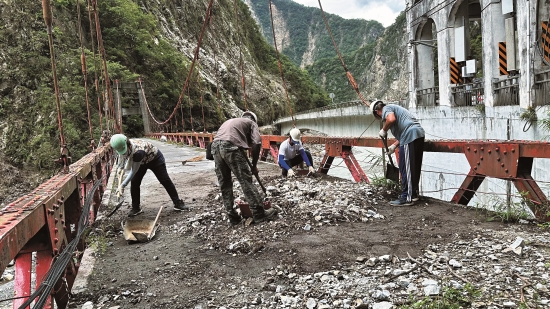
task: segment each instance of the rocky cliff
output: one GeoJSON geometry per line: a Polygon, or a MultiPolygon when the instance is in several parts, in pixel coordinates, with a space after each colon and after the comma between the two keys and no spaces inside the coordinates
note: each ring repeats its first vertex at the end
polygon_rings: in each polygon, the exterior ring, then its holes
{"type": "MultiPolygon", "coordinates": [[[[178,101],[182,102],[181,108],[167,125],[158,128],[166,130],[213,130],[226,119],[238,115],[247,108],[257,113],[261,124],[269,123],[282,115],[288,115],[289,103],[295,111],[322,106],[329,103],[328,96],[300,69],[285,56],[281,56],[285,80],[289,94],[287,99],[279,72],[275,50],[264,39],[247,6],[242,1],[220,0],[214,2],[212,16],[203,38],[199,59],[187,91],[183,88],[205,16],[209,0],[164,0],[152,1],[112,0],[98,1],[99,23],[106,52],[105,65],[100,57],[95,32],[96,24],[89,19],[89,9],[84,0],[51,0],[53,16],[53,44],[65,141],[75,161],[87,152],[91,136],[98,142],[101,129],[112,126],[105,121],[105,108],[107,101],[99,94],[103,121],[99,123],[98,93],[105,93],[104,69],[106,67],[111,81],[135,82],[139,77],[144,83],[147,100],[156,119],[163,121],[171,114],[178,101]],[[86,90],[81,67],[81,48],[85,51],[87,67],[86,90]],[[92,122],[92,135],[87,120],[86,96],[90,107],[92,122]],[[97,92],[94,86],[97,77],[99,86],[97,92]],[[241,71],[244,73],[244,91],[241,71]],[[204,109],[205,121],[201,120],[204,109]]],[[[52,161],[59,157],[59,134],[50,50],[40,1],[28,0],[0,0],[0,154],[5,163],[29,171],[41,171],[41,175],[50,175],[58,170],[52,161]]],[[[124,133],[138,137],[143,130],[140,116],[124,116],[124,133]]],[[[125,108],[132,104],[132,99],[123,97],[121,104],[125,108]]]]}
{"type": "MultiPolygon", "coordinates": [[[[406,18],[403,12],[387,30],[378,22],[358,19],[347,20],[333,14],[326,14],[333,35],[346,65],[354,77],[363,96],[371,100],[376,98],[392,101],[401,100],[407,98],[408,76],[406,18]]],[[[328,92],[335,94],[334,103],[358,99],[357,94],[350,85],[324,23],[320,9],[301,5],[289,0],[272,0],[273,20],[278,47],[295,63],[306,69],[315,82],[328,92]]],[[[268,1],[258,0],[245,0],[268,42],[273,45],[273,39],[268,1]]]]}

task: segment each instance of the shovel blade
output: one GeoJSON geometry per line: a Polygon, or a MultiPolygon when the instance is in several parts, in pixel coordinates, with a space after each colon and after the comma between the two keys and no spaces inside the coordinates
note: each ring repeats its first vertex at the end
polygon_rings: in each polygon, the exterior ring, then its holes
{"type": "Polygon", "coordinates": [[[387,163],[386,168],[385,178],[393,181],[399,183],[399,176],[400,178],[399,168],[390,164],[388,164],[387,163]]]}

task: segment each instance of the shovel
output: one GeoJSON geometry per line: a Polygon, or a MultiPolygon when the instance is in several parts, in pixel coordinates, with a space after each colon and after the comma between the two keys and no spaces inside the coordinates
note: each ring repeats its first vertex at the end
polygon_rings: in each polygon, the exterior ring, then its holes
{"type": "MultiPolygon", "coordinates": [[[[249,204],[241,201],[242,202],[236,203],[238,204],[241,211],[242,216],[245,217],[252,217],[252,212],[251,212],[249,204]]],[[[251,163],[249,159],[243,151],[243,154],[251,170],[262,189],[262,190],[267,197],[266,189],[262,183],[257,173],[254,173],[252,164],[251,163]]],[[[264,209],[268,209],[271,208],[271,202],[266,198],[264,201],[264,209]]]]}
{"type": "Polygon", "coordinates": [[[119,197],[117,199],[117,203],[115,207],[107,216],[107,217],[111,217],[120,207],[122,204],[124,200],[119,197]]]}
{"type": "Polygon", "coordinates": [[[389,152],[387,144],[387,138],[382,138],[383,143],[390,162],[392,164],[386,164],[386,169],[385,178],[393,181],[399,183],[399,178],[400,174],[399,172],[399,168],[394,165],[393,160],[390,153],[389,152]]]}

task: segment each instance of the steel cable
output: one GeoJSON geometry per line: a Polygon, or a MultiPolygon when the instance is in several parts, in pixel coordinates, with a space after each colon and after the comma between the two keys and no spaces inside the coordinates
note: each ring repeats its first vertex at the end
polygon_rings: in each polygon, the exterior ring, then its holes
{"type": "Polygon", "coordinates": [[[62,275],[71,259],[76,248],[89,223],[89,214],[94,195],[97,189],[103,183],[103,177],[95,182],[85,201],[79,221],[76,235],[58,256],[56,256],[54,261],[48,272],[46,273],[42,282],[23,304],[18,309],[24,309],[29,306],[36,299],[38,299],[32,308],[35,309],[39,309],[43,308],[50,295],[51,291],[62,275]]]}
{"type": "Polygon", "coordinates": [[[370,105],[364,98],[359,90],[358,86],[355,80],[345,64],[345,63],[333,36],[332,32],[325,14],[321,4],[321,0],[318,0],[319,5],[323,18],[325,24],[337,53],[343,67],[346,73],[346,75],[352,87],[356,92],[361,100],[366,106],[370,107],[370,105]]]}
{"type": "MultiPolygon", "coordinates": [[[[97,71],[98,73],[98,64],[94,42],[94,38],[93,29],[94,29],[92,15],[92,8],[89,0],[87,0],[88,15],[91,40],[91,44],[94,64],[94,84],[97,98],[99,117],[100,129],[103,133],[103,113],[101,107],[101,98],[100,94],[98,76],[97,71]]],[[[94,13],[95,15],[95,10],[94,13]]]]}
{"type": "Polygon", "coordinates": [[[272,7],[272,2],[273,1],[269,0],[269,4],[270,16],[272,30],[274,49],[275,49],[278,62],[278,66],[280,74],[282,80],[282,84],[285,91],[287,104],[293,123],[294,127],[296,127],[296,123],[295,118],[293,114],[292,108],[287,88],[285,81],[284,76],[282,65],[280,58],[279,51],[278,51],[274,25],[272,7]]]}
{"type": "MultiPolygon", "coordinates": [[[[200,49],[204,35],[205,30],[209,21],[212,9],[213,0],[210,0],[207,8],[206,15],[201,31],[198,42],[196,49],[195,47],[194,55],[189,72],[187,76],[182,90],[178,99],[178,101],[172,112],[169,116],[165,121],[160,121],[155,118],[146,99],[144,101],[150,116],[154,122],[160,125],[166,124],[171,118],[175,116],[178,108],[181,104],[184,95],[189,86],[191,76],[197,61],[199,55],[200,49]]],[[[143,89],[143,88],[140,81],[140,88],[143,89]]],[[[145,95],[143,94],[143,95],[145,99],[145,95]]]]}

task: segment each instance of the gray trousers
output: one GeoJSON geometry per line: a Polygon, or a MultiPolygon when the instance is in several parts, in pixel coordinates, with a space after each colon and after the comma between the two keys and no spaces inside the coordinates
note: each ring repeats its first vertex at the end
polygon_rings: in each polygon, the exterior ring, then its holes
{"type": "Polygon", "coordinates": [[[248,202],[252,213],[254,217],[260,216],[264,214],[263,202],[259,192],[252,182],[252,173],[248,164],[244,152],[238,147],[228,141],[214,141],[212,144],[212,153],[215,163],[215,170],[222,194],[224,206],[228,213],[233,213],[234,198],[233,189],[233,182],[231,172],[235,175],[241,186],[247,202],[248,202]]]}

